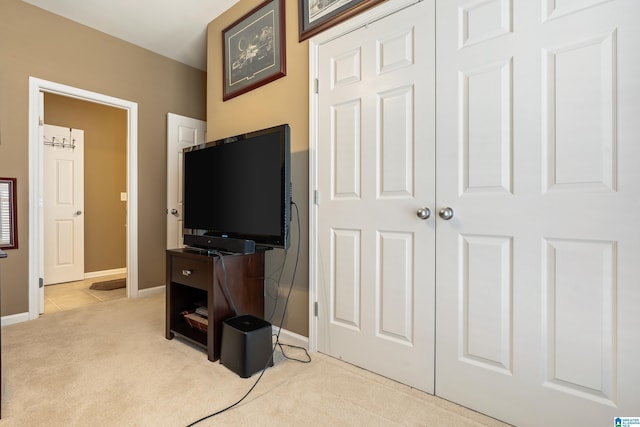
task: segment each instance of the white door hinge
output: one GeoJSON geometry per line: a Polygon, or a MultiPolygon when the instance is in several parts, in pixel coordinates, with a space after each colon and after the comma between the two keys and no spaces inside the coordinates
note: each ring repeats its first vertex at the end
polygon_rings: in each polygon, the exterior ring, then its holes
{"type": "Polygon", "coordinates": [[[319,205],[319,203],[320,195],[318,190],[315,190],[314,193],[314,203],[315,205],[319,205]]]}
{"type": "Polygon", "coordinates": [[[317,94],[319,93],[319,80],[320,79],[316,78],[314,80],[314,93],[317,94]]]}

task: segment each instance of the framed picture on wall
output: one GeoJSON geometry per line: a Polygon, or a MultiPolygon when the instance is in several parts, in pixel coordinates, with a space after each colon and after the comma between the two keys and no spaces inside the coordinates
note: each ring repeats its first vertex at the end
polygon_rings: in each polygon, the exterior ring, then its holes
{"type": "Polygon", "coordinates": [[[299,0],[299,41],[302,41],[335,25],[358,14],[367,9],[386,0],[299,0]]]}
{"type": "Polygon", "coordinates": [[[227,100],[252,90],[286,75],[285,32],[285,0],[267,0],[246,14],[222,31],[223,35],[223,101],[227,100]]]}

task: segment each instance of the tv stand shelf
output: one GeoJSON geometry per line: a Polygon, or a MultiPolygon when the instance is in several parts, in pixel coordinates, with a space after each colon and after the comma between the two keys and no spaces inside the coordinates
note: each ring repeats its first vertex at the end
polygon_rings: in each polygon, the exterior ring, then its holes
{"type": "MultiPolygon", "coordinates": [[[[166,339],[172,339],[176,334],[206,348],[209,361],[219,360],[222,326],[222,321],[235,315],[224,293],[224,274],[220,258],[204,251],[200,252],[184,248],[166,250],[166,339]],[[193,310],[199,306],[206,306],[208,314],[208,326],[206,332],[189,325],[183,316],[183,312],[193,310]]],[[[257,252],[253,254],[222,254],[224,261],[229,292],[237,308],[239,314],[250,314],[262,318],[264,314],[264,252],[257,252]]]]}

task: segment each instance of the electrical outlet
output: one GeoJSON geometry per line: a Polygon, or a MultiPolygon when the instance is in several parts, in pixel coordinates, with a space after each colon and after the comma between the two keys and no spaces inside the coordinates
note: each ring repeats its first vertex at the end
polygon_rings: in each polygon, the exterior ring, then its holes
{"type": "Polygon", "coordinates": [[[123,201],[127,201],[127,193],[125,192],[121,192],[120,195],[120,200],[123,201]]]}

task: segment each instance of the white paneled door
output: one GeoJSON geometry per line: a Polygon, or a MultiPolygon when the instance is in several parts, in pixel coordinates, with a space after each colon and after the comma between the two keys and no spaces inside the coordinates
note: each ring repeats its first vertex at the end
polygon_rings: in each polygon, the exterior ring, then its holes
{"type": "Polygon", "coordinates": [[[84,276],[84,131],[45,124],[44,129],[43,167],[44,195],[43,205],[44,219],[44,285],[81,280],[84,276]]]}
{"type": "Polygon", "coordinates": [[[452,207],[454,217],[437,225],[437,289],[436,394],[520,426],[584,425],[611,426],[615,417],[640,415],[640,395],[635,388],[640,384],[640,228],[637,217],[640,206],[640,120],[640,25],[640,3],[635,1],[567,0],[545,1],[444,1],[437,2],[437,173],[438,205],[452,207]]]}
{"type": "Polygon", "coordinates": [[[183,149],[205,142],[206,122],[191,118],[168,113],[167,118],[167,249],[183,247],[183,221],[182,217],[183,209],[182,199],[183,191],[183,149]]]}
{"type": "Polygon", "coordinates": [[[319,321],[318,350],[433,393],[434,323],[434,214],[423,219],[416,214],[420,208],[433,209],[435,197],[434,141],[434,1],[425,1],[419,5],[352,32],[320,47],[319,56],[319,162],[318,232],[319,276],[319,321]],[[416,25],[419,19],[431,22],[430,26],[416,25]]]}
{"type": "Polygon", "coordinates": [[[316,135],[317,160],[312,165],[316,245],[311,267],[318,305],[316,338],[318,350],[519,426],[614,425],[614,417],[640,415],[640,396],[635,389],[640,382],[640,230],[637,217],[640,210],[640,25],[640,2],[632,0],[426,0],[383,18],[377,11],[410,1],[392,0],[352,20],[361,23],[338,34],[337,28],[310,40],[312,75],[318,78],[316,135]],[[415,212],[429,207],[431,216],[421,221],[415,212]]]}

